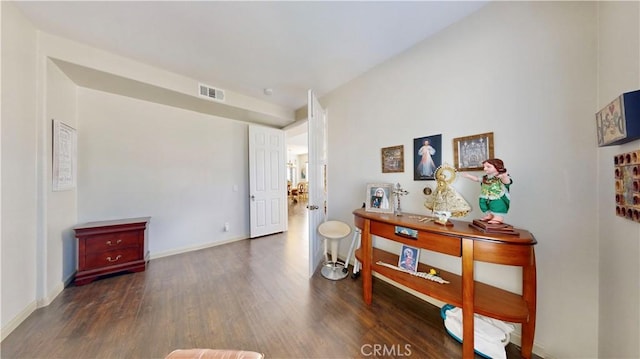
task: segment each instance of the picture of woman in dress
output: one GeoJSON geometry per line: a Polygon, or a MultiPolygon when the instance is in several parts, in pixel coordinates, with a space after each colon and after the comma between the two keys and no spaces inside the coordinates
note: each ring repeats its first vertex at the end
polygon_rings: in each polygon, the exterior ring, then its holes
{"type": "Polygon", "coordinates": [[[403,245],[402,248],[401,255],[399,261],[399,267],[408,271],[415,272],[417,271],[418,259],[419,254],[418,249],[410,246],[403,245]]]}
{"type": "Polygon", "coordinates": [[[388,196],[384,189],[380,187],[377,187],[373,192],[371,198],[371,202],[370,204],[372,208],[375,208],[388,209],[390,204],[389,203],[388,196]]]}

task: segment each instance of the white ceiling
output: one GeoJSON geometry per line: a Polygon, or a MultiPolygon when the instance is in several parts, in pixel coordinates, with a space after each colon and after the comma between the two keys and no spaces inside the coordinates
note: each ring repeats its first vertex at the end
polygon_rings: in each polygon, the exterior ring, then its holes
{"type": "Polygon", "coordinates": [[[37,27],[46,32],[99,48],[192,78],[209,85],[273,102],[295,110],[305,105],[307,90],[312,88],[320,97],[485,5],[487,1],[421,1],[401,2],[355,1],[280,2],[182,1],[67,1],[22,1],[14,3],[37,27]],[[264,95],[264,88],[272,88],[272,96],[264,95]]]}

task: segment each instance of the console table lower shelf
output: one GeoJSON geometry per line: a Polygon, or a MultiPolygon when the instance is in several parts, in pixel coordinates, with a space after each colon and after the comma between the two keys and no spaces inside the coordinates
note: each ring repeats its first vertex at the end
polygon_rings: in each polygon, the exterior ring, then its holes
{"type": "MultiPolygon", "coordinates": [[[[418,271],[427,273],[431,269],[435,269],[441,277],[450,283],[444,284],[422,278],[377,264],[378,261],[394,265],[398,263],[399,256],[373,247],[372,271],[416,291],[446,303],[462,308],[462,276],[422,263],[418,263],[418,271]]],[[[522,296],[481,282],[475,282],[474,312],[480,314],[505,321],[519,323],[526,322],[529,317],[528,307],[522,296]]],[[[361,248],[356,253],[356,258],[362,262],[361,248]]]]}

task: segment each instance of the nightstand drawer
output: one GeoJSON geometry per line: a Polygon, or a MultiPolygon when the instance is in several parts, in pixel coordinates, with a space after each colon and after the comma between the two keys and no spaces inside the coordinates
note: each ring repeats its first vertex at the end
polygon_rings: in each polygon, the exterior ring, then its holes
{"type": "Polygon", "coordinates": [[[97,253],[87,253],[86,257],[85,268],[87,269],[100,268],[102,267],[116,265],[129,262],[140,259],[140,251],[139,247],[129,247],[127,248],[97,253]]]}
{"type": "Polygon", "coordinates": [[[86,239],[86,246],[85,250],[87,255],[101,252],[110,251],[118,249],[122,249],[127,247],[138,246],[140,245],[140,240],[143,235],[141,232],[121,232],[117,233],[104,234],[88,237],[86,239]]]}

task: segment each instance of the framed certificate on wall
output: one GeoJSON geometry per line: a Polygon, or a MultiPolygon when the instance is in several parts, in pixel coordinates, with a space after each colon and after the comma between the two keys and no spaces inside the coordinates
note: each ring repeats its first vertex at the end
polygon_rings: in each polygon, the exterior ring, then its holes
{"type": "Polygon", "coordinates": [[[60,121],[53,119],[53,126],[52,177],[52,191],[60,191],[69,190],[76,187],[77,167],[77,134],[75,129],[60,121]]]}

